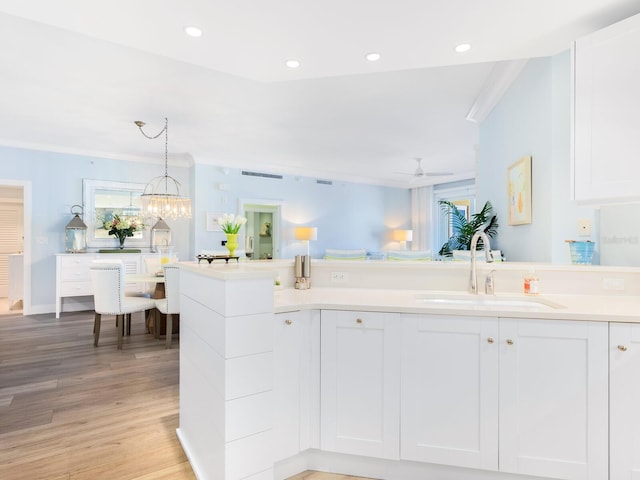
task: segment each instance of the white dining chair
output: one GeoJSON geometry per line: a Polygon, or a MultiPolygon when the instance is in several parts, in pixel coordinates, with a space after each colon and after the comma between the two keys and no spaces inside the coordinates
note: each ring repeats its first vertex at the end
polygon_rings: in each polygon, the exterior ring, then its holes
{"type": "Polygon", "coordinates": [[[115,315],[117,331],[117,348],[122,349],[123,338],[125,331],[125,325],[128,335],[131,330],[131,313],[145,312],[145,318],[149,310],[155,308],[155,301],[149,298],[139,297],[130,297],[125,295],[125,273],[123,263],[118,261],[93,261],[90,266],[90,271],[94,295],[94,307],[95,311],[94,326],[94,346],[98,346],[102,315],[115,315]]]}
{"type": "MultiPolygon", "coordinates": [[[[180,314],[180,304],[179,299],[180,295],[179,276],[179,267],[175,264],[163,264],[164,277],[165,298],[155,300],[155,306],[159,312],[166,315],[166,348],[170,348],[172,340],[173,318],[173,314],[180,314]]],[[[155,333],[159,331],[158,319],[154,325],[155,333]]]]}

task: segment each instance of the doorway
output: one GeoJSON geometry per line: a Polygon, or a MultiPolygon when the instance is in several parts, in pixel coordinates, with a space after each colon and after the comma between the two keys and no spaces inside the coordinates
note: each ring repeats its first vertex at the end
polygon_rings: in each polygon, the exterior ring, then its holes
{"type": "Polygon", "coordinates": [[[245,226],[245,248],[247,257],[251,259],[260,260],[280,258],[280,227],[281,211],[283,203],[279,201],[245,199],[240,201],[240,210],[243,216],[247,218],[247,222],[245,226]]]}
{"type": "Polygon", "coordinates": [[[30,182],[6,180],[0,179],[0,232],[3,232],[0,236],[0,315],[11,314],[28,314],[30,309],[30,249],[29,245],[31,216],[30,200],[31,196],[30,182]]]}

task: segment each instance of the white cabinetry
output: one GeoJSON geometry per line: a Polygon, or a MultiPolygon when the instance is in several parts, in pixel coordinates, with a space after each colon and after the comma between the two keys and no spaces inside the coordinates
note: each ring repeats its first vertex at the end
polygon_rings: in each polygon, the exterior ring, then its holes
{"type": "Polygon", "coordinates": [[[8,254],[8,296],[9,310],[13,309],[15,303],[23,299],[24,295],[24,265],[23,254],[8,254]]]}
{"type": "Polygon", "coordinates": [[[274,443],[274,460],[279,461],[295,455],[304,450],[318,447],[317,439],[319,415],[317,395],[319,383],[319,310],[307,310],[275,314],[274,351],[274,383],[273,387],[274,409],[273,427],[274,443]]]}
{"type": "Polygon", "coordinates": [[[501,319],[500,324],[500,471],[554,478],[594,480],[607,479],[608,453],[608,325],[602,322],[584,322],[501,319]]]}
{"type": "Polygon", "coordinates": [[[400,367],[400,314],[345,311],[332,311],[322,310],[321,315],[321,450],[390,459],[399,459],[400,367]]]}
{"type": "Polygon", "coordinates": [[[610,475],[610,480],[635,480],[640,478],[640,330],[640,324],[611,323],[610,328],[610,475]]]}
{"type": "MultiPolygon", "coordinates": [[[[127,274],[142,273],[143,258],[154,254],[124,254],[110,253],[106,254],[88,253],[86,254],[56,254],[56,318],[59,318],[63,305],[63,299],[75,297],[92,296],[93,292],[89,270],[92,261],[98,259],[105,259],[122,260],[127,274]]],[[[141,285],[135,284],[127,284],[127,292],[141,291],[141,285]]],[[[93,308],[88,304],[80,304],[80,309],[93,308]]]]}
{"type": "Polygon", "coordinates": [[[575,42],[574,99],[574,199],[580,200],[640,199],[640,192],[637,187],[637,179],[640,174],[640,163],[635,160],[640,149],[640,117],[637,112],[640,101],[640,64],[637,60],[637,50],[640,45],[640,15],[636,15],[581,39],[575,42]]]}
{"type": "Polygon", "coordinates": [[[483,317],[403,315],[401,413],[401,459],[553,478],[591,480],[607,478],[608,442],[608,343],[607,324],[596,322],[571,322],[483,317]]]}
{"type": "Polygon", "coordinates": [[[403,319],[401,412],[401,458],[411,460],[494,470],[498,470],[498,389],[499,335],[497,318],[487,318],[405,315],[403,319]]]}

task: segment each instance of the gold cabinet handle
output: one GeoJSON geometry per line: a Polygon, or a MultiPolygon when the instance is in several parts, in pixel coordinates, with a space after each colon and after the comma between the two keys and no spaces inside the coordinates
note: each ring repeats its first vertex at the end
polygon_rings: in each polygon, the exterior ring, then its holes
{"type": "Polygon", "coordinates": [[[489,344],[493,344],[494,343],[494,339],[493,337],[489,337],[488,336],[487,341],[489,344]]]}
{"type": "Polygon", "coordinates": [[[623,352],[627,351],[627,347],[624,345],[618,345],[617,349],[623,352]]]}
{"type": "Polygon", "coordinates": [[[514,343],[512,339],[507,339],[506,341],[507,345],[513,345],[514,343]]]}
{"type": "Polygon", "coordinates": [[[362,324],[363,322],[363,320],[359,318],[357,318],[356,321],[357,324],[362,324]]]}
{"type": "Polygon", "coordinates": [[[291,321],[293,320],[287,319],[285,321],[286,326],[287,325],[292,325],[293,322],[291,321]]]}

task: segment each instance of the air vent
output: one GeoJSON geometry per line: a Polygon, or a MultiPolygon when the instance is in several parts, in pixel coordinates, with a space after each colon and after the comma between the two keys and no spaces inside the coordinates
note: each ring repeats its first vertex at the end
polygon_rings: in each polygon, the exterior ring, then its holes
{"type": "Polygon", "coordinates": [[[318,179],[316,180],[317,184],[328,185],[332,185],[332,181],[328,180],[324,180],[318,179]]]}
{"type": "Polygon", "coordinates": [[[282,175],[271,174],[259,172],[247,171],[241,171],[242,175],[248,176],[261,177],[275,179],[283,179],[282,175]]]}

